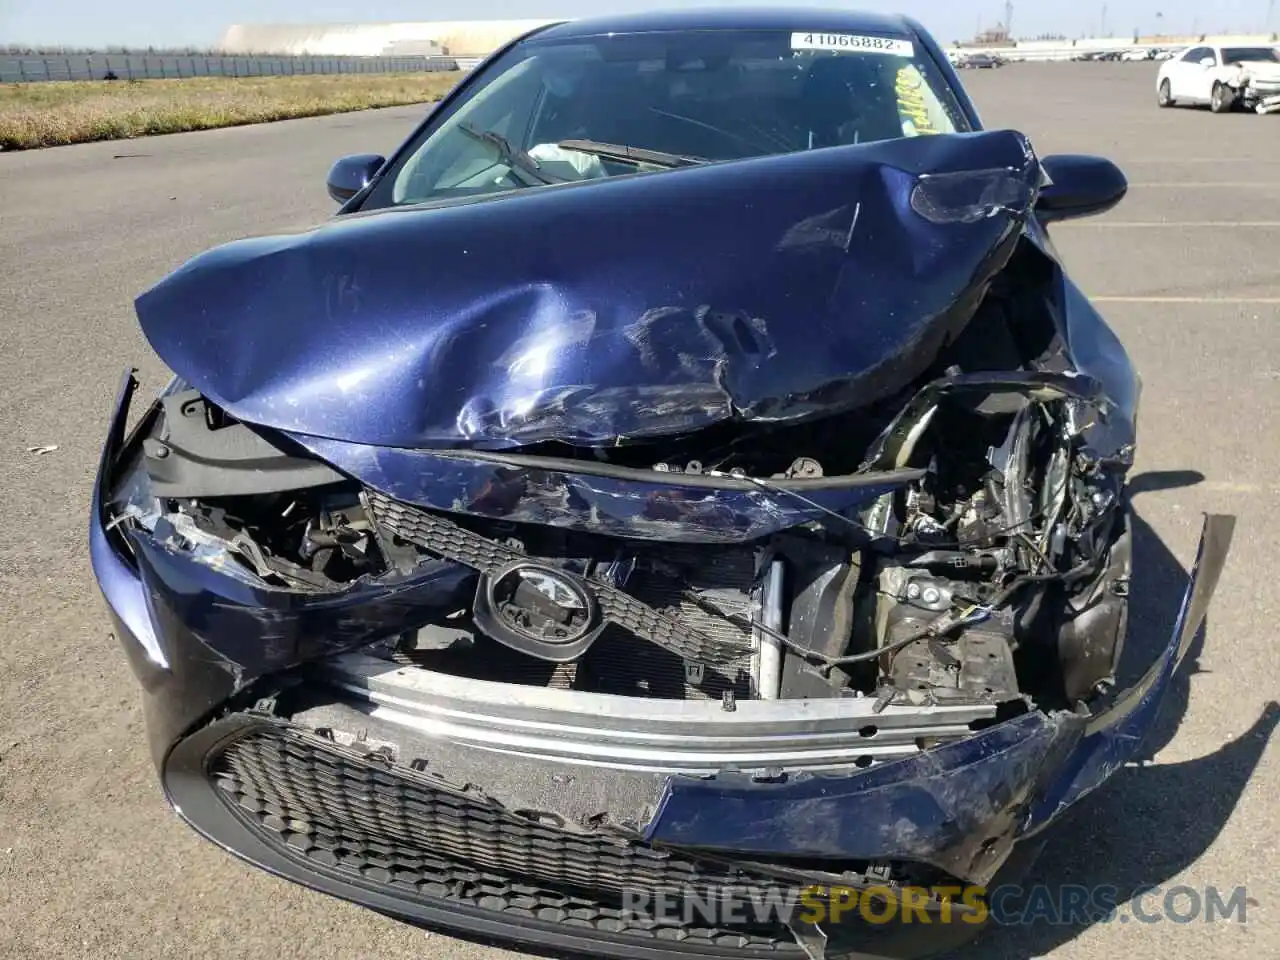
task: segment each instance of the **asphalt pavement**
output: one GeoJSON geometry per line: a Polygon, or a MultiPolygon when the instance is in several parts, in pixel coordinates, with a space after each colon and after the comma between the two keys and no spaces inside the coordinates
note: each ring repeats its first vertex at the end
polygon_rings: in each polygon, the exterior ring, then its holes
{"type": "MultiPolygon", "coordinates": [[[[137,365],[146,389],[160,387],[166,375],[137,330],[131,299],[186,258],[222,240],[310,225],[331,213],[323,176],[341,154],[390,150],[423,114],[423,108],[400,109],[0,156],[0,326],[4,360],[0,392],[0,957],[255,958],[494,958],[500,952],[424,932],[259,873],[200,839],[165,807],[145,748],[139,694],[109,628],[90,570],[85,534],[90,487],[112,396],[124,367],[137,365]]],[[[1126,201],[1104,217],[1057,227],[1055,241],[1077,281],[1100,303],[1142,370],[1145,383],[1134,501],[1139,515],[1129,662],[1137,670],[1170,628],[1204,511],[1238,516],[1234,547],[1200,646],[1182,672],[1142,764],[1125,768],[1054,836],[1032,879],[1049,884],[1111,885],[1122,900],[1147,887],[1247,888],[1247,923],[1070,923],[994,930],[964,960],[1248,958],[1277,955],[1276,876],[1280,869],[1280,769],[1270,737],[1280,715],[1280,578],[1271,567],[1280,537],[1280,426],[1280,118],[1156,107],[1154,64],[1022,64],[964,74],[989,126],[1022,128],[1041,152],[1103,152],[1123,166],[1133,185],[1126,201]]]]}

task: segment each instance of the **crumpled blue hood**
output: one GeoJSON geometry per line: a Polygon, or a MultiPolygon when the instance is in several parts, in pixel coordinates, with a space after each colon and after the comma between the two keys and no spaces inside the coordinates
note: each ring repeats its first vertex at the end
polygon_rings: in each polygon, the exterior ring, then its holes
{"type": "Polygon", "coordinates": [[[514,192],[474,202],[404,208],[340,217],[308,232],[238,241],[198,256],[137,299],[137,310],[145,335],[169,368],[239,419],[300,434],[385,446],[501,448],[550,439],[586,444],[679,434],[723,421],[793,421],[863,405],[900,389],[927,368],[951,334],[968,320],[987,280],[1002,267],[1039,190],[1040,166],[1022,134],[999,131],[904,139],[514,192]]]}

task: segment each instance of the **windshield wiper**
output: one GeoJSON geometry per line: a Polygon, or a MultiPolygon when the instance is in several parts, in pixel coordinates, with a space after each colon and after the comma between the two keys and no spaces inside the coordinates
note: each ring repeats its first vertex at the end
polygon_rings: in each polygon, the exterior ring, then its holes
{"type": "Polygon", "coordinates": [[[560,148],[593,155],[606,159],[635,164],[645,163],[668,168],[673,168],[705,164],[707,159],[642,148],[620,145],[591,140],[564,140],[557,144],[560,148]]]}
{"type": "Polygon", "coordinates": [[[524,182],[528,185],[528,181],[541,184],[552,184],[562,182],[558,179],[550,176],[542,170],[535,159],[525,152],[517,149],[502,135],[494,131],[478,129],[470,123],[465,122],[458,124],[458,129],[474,139],[490,146],[498,156],[512,171],[521,173],[527,178],[524,182]]]}

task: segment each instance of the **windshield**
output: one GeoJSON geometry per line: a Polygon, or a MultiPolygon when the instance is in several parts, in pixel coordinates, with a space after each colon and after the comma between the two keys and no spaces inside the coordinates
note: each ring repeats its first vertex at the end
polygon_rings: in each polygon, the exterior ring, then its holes
{"type": "Polygon", "coordinates": [[[1280,62],[1280,57],[1275,49],[1264,47],[1252,47],[1248,48],[1227,48],[1223,50],[1223,64],[1229,64],[1245,62],[1280,62]]]}
{"type": "Polygon", "coordinates": [[[855,143],[970,130],[966,117],[930,56],[909,39],[835,34],[719,30],[662,32],[553,41],[525,40],[491,65],[460,100],[434,121],[374,190],[364,208],[481,196],[563,183],[855,143]]]}

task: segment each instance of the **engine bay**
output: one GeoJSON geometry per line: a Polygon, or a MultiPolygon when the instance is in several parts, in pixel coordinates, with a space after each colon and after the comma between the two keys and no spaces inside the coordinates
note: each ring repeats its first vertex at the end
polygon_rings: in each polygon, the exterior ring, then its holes
{"type": "Polygon", "coordinates": [[[1123,481],[1133,454],[1132,406],[1076,367],[1049,298],[1055,267],[1033,244],[1022,241],[993,280],[972,293],[964,317],[918,375],[866,402],[825,407],[799,420],[724,421],[684,432],[583,445],[565,439],[539,440],[508,449],[401,450],[378,446],[326,446],[238,419],[180,380],[162,395],[139,458],[109,506],[117,523],[262,589],[338,596],[368,583],[410,581],[443,564],[469,575],[463,598],[445,615],[433,611],[366,648],[391,663],[470,679],[665,700],[801,700],[868,696],[877,704],[996,704],[1006,711],[1073,709],[1111,687],[1125,632],[1131,549],[1123,481]]]}
{"type": "MultiPolygon", "coordinates": [[[[164,397],[138,468],[118,499],[119,519],[211,566],[271,590],[340,593],[363,581],[412,577],[426,565],[447,561],[472,571],[472,601],[367,648],[392,663],[472,679],[646,698],[721,701],[729,710],[737,700],[875,697],[877,703],[1003,704],[1014,710],[1064,708],[1106,690],[1122,643],[1128,573],[1127,530],[1118,471],[1093,453],[1086,440],[1106,409],[1079,376],[1046,373],[968,374],[954,371],[927,383],[889,419],[858,418],[879,428],[860,458],[797,455],[783,469],[778,443],[757,443],[755,463],[740,442],[708,449],[707,459],[650,463],[652,476],[748,482],[769,501],[812,501],[788,482],[796,478],[841,482],[830,470],[852,470],[852,476],[912,476],[858,511],[822,510],[809,522],[738,543],[670,543],[425,509],[356,483],[275,439],[227,416],[193,390],[174,389],[164,397]]],[[[647,451],[624,447],[619,461],[636,461],[647,451]]]]}

